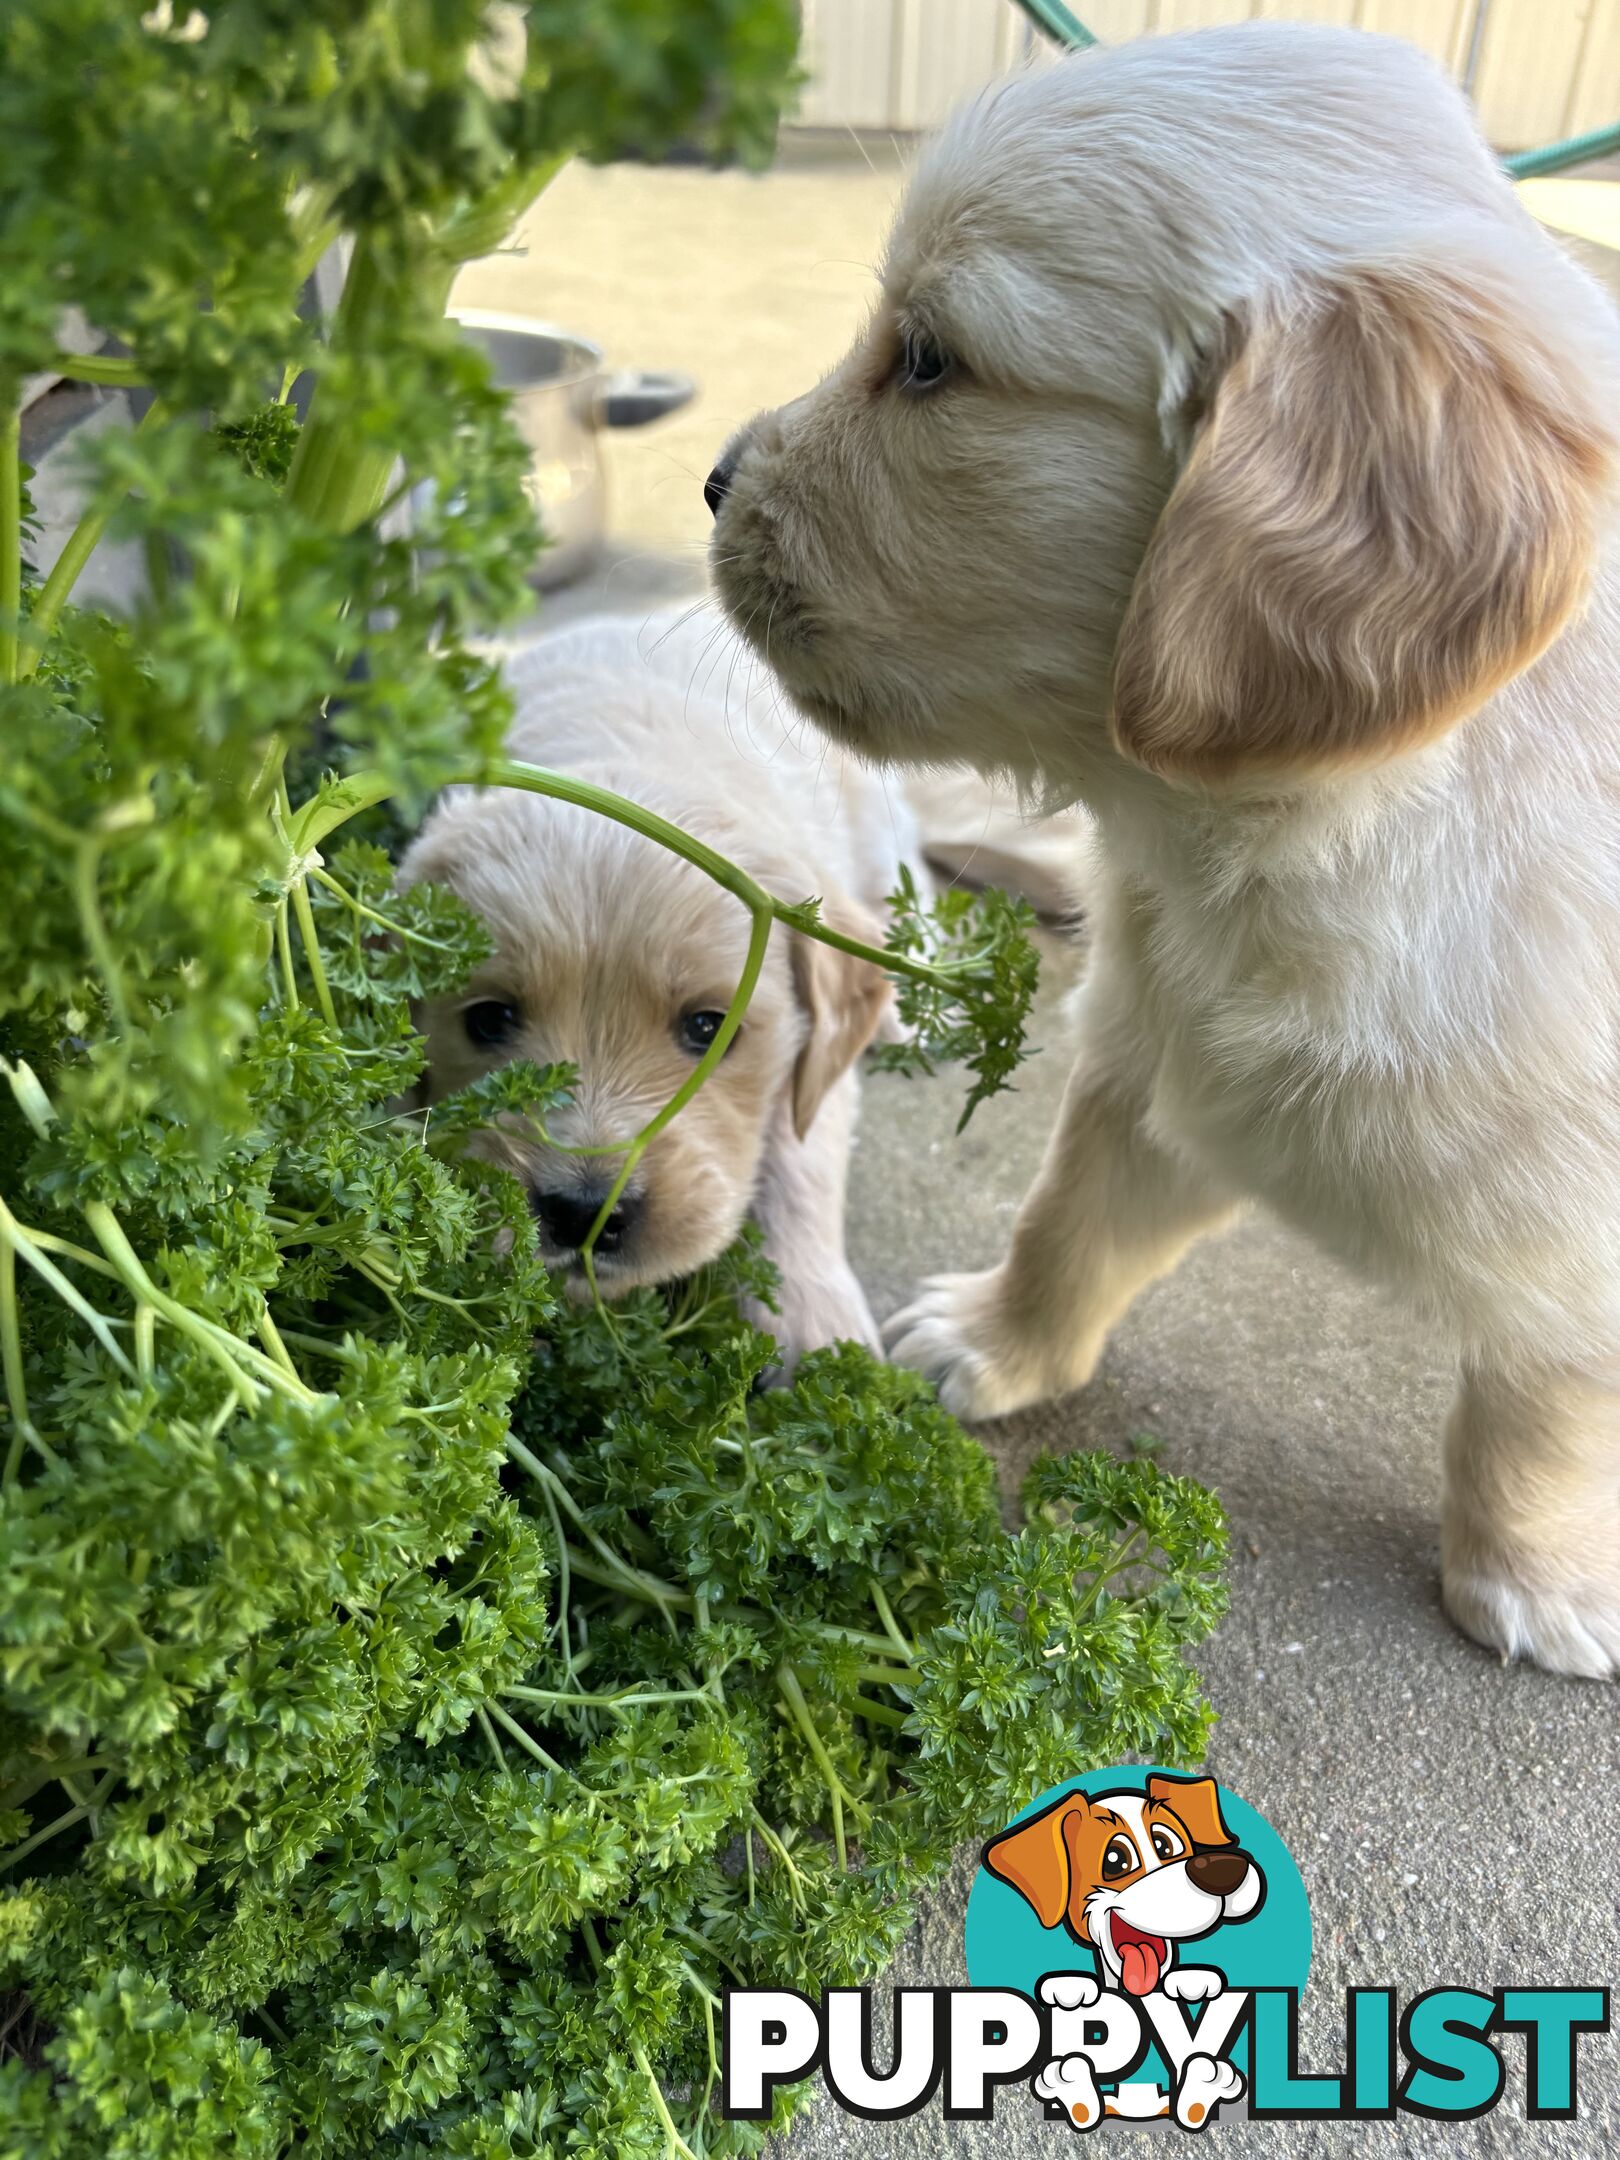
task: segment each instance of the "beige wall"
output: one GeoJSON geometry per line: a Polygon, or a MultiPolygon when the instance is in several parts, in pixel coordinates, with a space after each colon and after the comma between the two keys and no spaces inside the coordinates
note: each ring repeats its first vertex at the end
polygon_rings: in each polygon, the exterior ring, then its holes
{"type": "MultiPolygon", "coordinates": [[[[934,125],[958,96],[1021,60],[1028,49],[1048,49],[1010,0],[805,0],[805,56],[812,78],[799,117],[804,124],[909,130],[934,125]]],[[[1489,0],[1475,87],[1487,130],[1499,147],[1515,149],[1620,120],[1620,0],[1489,0]]],[[[1409,37],[1461,73],[1478,0],[1069,0],[1073,13],[1105,40],[1261,16],[1349,23],[1409,37]]]]}

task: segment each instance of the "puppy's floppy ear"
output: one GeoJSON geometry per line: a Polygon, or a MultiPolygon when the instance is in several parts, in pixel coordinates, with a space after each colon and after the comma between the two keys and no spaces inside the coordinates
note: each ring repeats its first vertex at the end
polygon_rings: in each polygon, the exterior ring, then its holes
{"type": "Polygon", "coordinates": [[[1360,268],[1336,275],[1287,309],[1261,309],[1215,387],[1201,432],[1149,545],[1120,634],[1114,682],[1116,740],[1128,756],[1167,775],[1214,780],[1233,774],[1368,763],[1430,738],[1478,707],[1552,641],[1583,596],[1616,439],[1597,386],[1574,357],[1540,343],[1532,300],[1511,301],[1498,272],[1455,260],[1360,268]]]}
{"type": "Polygon", "coordinates": [[[1220,1812],[1217,1782],[1207,1777],[1184,1778],[1150,1774],[1147,1784],[1148,1798],[1162,1802],[1173,1810],[1186,1829],[1197,1847],[1230,1846],[1236,1842],[1220,1812]]]}
{"type": "MultiPolygon", "coordinates": [[[[875,965],[794,932],[790,947],[795,990],[809,1022],[808,1035],[795,1065],[792,1087],[793,1122],[796,1135],[803,1140],[827,1091],[869,1044],[880,1025],[890,994],[888,980],[875,965]]],[[[842,898],[822,906],[821,919],[841,933],[876,947],[883,943],[883,932],[874,920],[852,902],[842,898]]]]}
{"type": "Polygon", "coordinates": [[[983,1864],[994,1875],[1011,1885],[1031,1906],[1044,1928],[1055,1928],[1066,1916],[1072,1887],[1073,1861],[1066,1827],[1073,1818],[1091,1814],[1090,1802],[1085,1794],[1077,1791],[1062,1798],[1040,1813],[989,1842],[983,1850],[983,1864]]]}

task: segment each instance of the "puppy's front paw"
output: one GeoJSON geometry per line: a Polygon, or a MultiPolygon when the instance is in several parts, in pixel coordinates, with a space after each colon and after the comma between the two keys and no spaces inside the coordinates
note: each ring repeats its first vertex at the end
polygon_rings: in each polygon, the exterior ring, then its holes
{"type": "Polygon", "coordinates": [[[1031,2083],[1036,2096],[1061,2108],[1071,2127],[1080,2132],[1093,2130],[1104,2114],[1091,2063],[1084,2054],[1075,2054],[1047,2063],[1031,2083]]]}
{"type": "Polygon", "coordinates": [[[1443,1602],[1451,1618],[1465,1633],[1506,1660],[1524,1659],[1558,1675],[1602,1680],[1620,1678],[1620,1590],[1574,1585],[1564,1589],[1544,1579],[1544,1569],[1520,1571],[1499,1560],[1476,1559],[1470,1564],[1450,1559],[1442,1571],[1443,1602]]]}
{"type": "Polygon", "coordinates": [[[744,1303],[744,1315],[758,1328],[776,1339],[780,1356],[771,1376],[779,1382],[789,1379],[800,1360],[810,1352],[840,1341],[856,1341],[880,1359],[883,1355],[882,1340],[859,1282],[847,1267],[783,1277],[778,1294],[780,1310],[777,1314],[751,1300],[744,1303]]]}
{"type": "Polygon", "coordinates": [[[970,1422],[1005,1415],[1078,1386],[1088,1375],[1093,1358],[1079,1351],[1066,1358],[1055,1354],[1059,1346],[1030,1339],[1008,1294],[1005,1270],[998,1268],[976,1273],[938,1276],[926,1283],[915,1300],[886,1323],[885,1337],[891,1362],[913,1368],[934,1382],[945,1408],[970,1422]]]}
{"type": "Polygon", "coordinates": [[[1224,1991],[1224,1977],[1213,1968],[1175,1967],[1163,1975],[1160,1985],[1164,1995],[1180,2002],[1195,2002],[1212,2000],[1224,1991]]]}
{"type": "Polygon", "coordinates": [[[1193,2054],[1187,2058],[1177,2085],[1172,2111],[1177,2122],[1184,2130],[1202,2130],[1219,2104],[1240,2098],[1246,2088],[1243,2076],[1230,2062],[1217,2060],[1206,2054],[1193,2054]]]}
{"type": "Polygon", "coordinates": [[[1070,2011],[1088,2009],[1100,1999],[1100,1987],[1096,1977],[1077,1972],[1045,1975],[1038,1984],[1038,1999],[1049,2006],[1070,2011]]]}

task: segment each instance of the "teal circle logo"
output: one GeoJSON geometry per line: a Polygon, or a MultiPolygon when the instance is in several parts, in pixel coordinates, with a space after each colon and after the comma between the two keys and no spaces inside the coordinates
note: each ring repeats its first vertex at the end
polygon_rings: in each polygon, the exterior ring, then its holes
{"type": "MultiPolygon", "coordinates": [[[[964,1948],[972,1986],[1014,1989],[1076,2020],[1144,2008],[1168,1996],[1195,2021],[1208,2012],[1218,1994],[1257,1989],[1305,1989],[1313,1935],[1305,1886],[1287,1848],[1264,1816],[1212,1778],[1142,1764],[1088,1771],[1042,1794],[985,1846],[967,1907],[964,1948]]],[[[1172,2072],[1151,2046],[1112,2090],[1086,2087],[1086,2105],[1114,2114],[1156,2114],[1172,2072]]],[[[1248,2034],[1241,2034],[1230,2049],[1231,2065],[1247,2075],[1248,2034]]],[[[1045,2095],[1057,2114],[1071,2096],[1056,2086],[1045,2095]]],[[[1228,2078],[1228,2090],[1210,2097],[1237,2100],[1242,2085],[1228,2078]]]]}

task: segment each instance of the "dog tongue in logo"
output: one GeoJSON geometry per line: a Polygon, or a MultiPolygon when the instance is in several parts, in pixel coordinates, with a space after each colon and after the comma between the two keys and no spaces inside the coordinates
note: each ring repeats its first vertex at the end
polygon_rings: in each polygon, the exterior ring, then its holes
{"type": "Polygon", "coordinates": [[[1114,1946],[1121,1959],[1121,1976],[1125,1989],[1134,1996],[1145,1996],[1157,1986],[1166,1957],[1167,1945],[1162,1938],[1134,1929],[1116,1911],[1110,1917],[1114,1946]]]}

